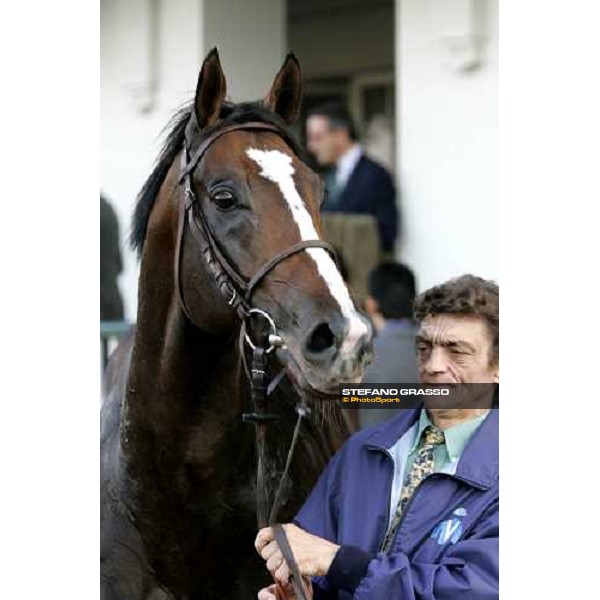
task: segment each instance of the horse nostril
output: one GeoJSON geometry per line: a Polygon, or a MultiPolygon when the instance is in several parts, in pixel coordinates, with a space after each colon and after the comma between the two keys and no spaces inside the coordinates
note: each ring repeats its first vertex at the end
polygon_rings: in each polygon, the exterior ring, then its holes
{"type": "Polygon", "coordinates": [[[306,349],[311,355],[321,354],[330,348],[335,345],[335,336],[329,325],[326,323],[321,323],[315,327],[309,336],[306,343],[306,349]]]}

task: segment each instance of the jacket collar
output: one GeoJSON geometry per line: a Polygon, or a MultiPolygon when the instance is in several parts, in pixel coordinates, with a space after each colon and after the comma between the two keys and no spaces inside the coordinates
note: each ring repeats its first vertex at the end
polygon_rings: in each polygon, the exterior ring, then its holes
{"type": "MultiPolygon", "coordinates": [[[[487,489],[497,483],[499,475],[499,409],[491,409],[489,414],[472,436],[466,445],[458,464],[456,472],[452,476],[478,488],[487,489]]],[[[382,451],[387,454],[390,447],[413,425],[419,420],[421,408],[401,410],[400,414],[373,429],[365,439],[363,443],[367,449],[382,451]]]]}
{"type": "Polygon", "coordinates": [[[352,191],[356,184],[357,179],[360,175],[361,169],[365,163],[366,165],[367,157],[362,153],[351,172],[345,184],[342,188],[339,196],[337,199],[336,205],[339,205],[341,201],[346,195],[352,191]]]}

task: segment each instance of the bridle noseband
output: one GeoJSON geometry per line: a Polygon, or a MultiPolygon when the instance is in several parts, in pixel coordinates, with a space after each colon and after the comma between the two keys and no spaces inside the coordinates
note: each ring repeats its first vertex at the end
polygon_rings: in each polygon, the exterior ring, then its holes
{"type": "Polygon", "coordinates": [[[320,239],[304,240],[292,245],[265,262],[249,279],[243,276],[222,250],[210,228],[201,203],[196,196],[193,184],[193,174],[208,149],[217,139],[230,132],[243,130],[250,131],[268,131],[283,135],[275,125],[256,121],[226,125],[210,133],[192,155],[189,150],[191,144],[186,132],[185,147],[181,155],[181,172],[179,184],[184,183],[184,201],[180,203],[175,261],[175,279],[180,306],[189,320],[195,322],[185,302],[180,272],[184,247],[185,232],[188,228],[199,245],[220,292],[229,304],[236,310],[242,321],[240,336],[241,353],[249,381],[255,412],[243,415],[244,420],[255,423],[258,456],[257,475],[257,514],[259,527],[272,526],[277,543],[292,573],[291,582],[299,600],[307,598],[300,574],[283,527],[275,522],[280,507],[300,429],[302,418],[308,414],[309,410],[303,397],[296,409],[298,415],[285,466],[271,504],[267,481],[271,480],[270,474],[266,473],[266,425],[279,417],[266,411],[266,356],[283,343],[277,332],[276,323],[266,311],[252,306],[253,293],[275,267],[287,259],[309,248],[320,248],[328,251],[336,262],[336,252],[330,244],[320,239]],[[247,322],[254,316],[262,317],[269,329],[267,348],[259,341],[253,341],[247,331],[247,322]],[[244,341],[252,350],[252,366],[250,371],[246,365],[244,341]]]}

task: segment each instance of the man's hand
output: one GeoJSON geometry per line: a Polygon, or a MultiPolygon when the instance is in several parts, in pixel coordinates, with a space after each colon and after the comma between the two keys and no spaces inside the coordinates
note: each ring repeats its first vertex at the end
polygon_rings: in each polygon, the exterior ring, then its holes
{"type": "MultiPolygon", "coordinates": [[[[287,584],[273,584],[266,588],[261,589],[258,594],[258,600],[298,600],[291,584],[287,584]]],[[[309,578],[303,577],[304,587],[307,593],[308,600],[313,600],[313,591],[311,582],[309,578]]]]}
{"type": "MultiPolygon", "coordinates": [[[[331,542],[308,533],[293,524],[287,524],[283,526],[301,575],[308,577],[326,575],[340,546],[331,542]]],[[[255,541],[255,546],[258,552],[265,561],[267,568],[271,573],[276,581],[285,584],[289,581],[290,571],[274,539],[272,528],[268,527],[260,530],[255,541]]]]}

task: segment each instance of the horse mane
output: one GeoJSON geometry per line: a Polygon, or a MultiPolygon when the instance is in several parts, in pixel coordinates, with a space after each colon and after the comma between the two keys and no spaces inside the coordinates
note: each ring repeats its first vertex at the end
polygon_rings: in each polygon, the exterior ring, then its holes
{"type": "MultiPolygon", "coordinates": [[[[193,103],[190,102],[175,113],[167,124],[162,133],[165,137],[163,144],[152,171],[142,188],[137,197],[131,225],[130,246],[141,256],[146,235],[149,217],[160,189],[173,162],[184,145],[186,128],[193,111],[193,103]]],[[[309,158],[295,135],[284,121],[279,116],[268,109],[260,101],[239,103],[224,102],[220,112],[219,121],[213,126],[205,129],[201,132],[203,137],[224,126],[231,123],[242,123],[252,121],[259,121],[274,125],[278,128],[280,134],[298,158],[304,162],[309,164],[309,158]]]]}

